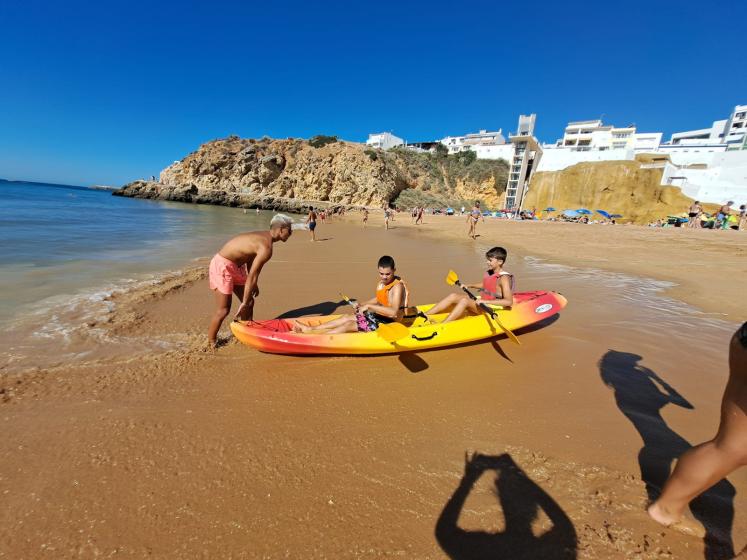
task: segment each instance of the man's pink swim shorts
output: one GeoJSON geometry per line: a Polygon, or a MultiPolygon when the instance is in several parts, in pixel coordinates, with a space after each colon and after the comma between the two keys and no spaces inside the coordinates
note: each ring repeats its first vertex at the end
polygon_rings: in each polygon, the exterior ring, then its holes
{"type": "Polygon", "coordinates": [[[247,280],[248,273],[246,263],[241,266],[217,253],[212,259],[209,266],[209,285],[211,290],[217,289],[221,293],[227,295],[233,294],[234,285],[245,285],[247,280]]]}

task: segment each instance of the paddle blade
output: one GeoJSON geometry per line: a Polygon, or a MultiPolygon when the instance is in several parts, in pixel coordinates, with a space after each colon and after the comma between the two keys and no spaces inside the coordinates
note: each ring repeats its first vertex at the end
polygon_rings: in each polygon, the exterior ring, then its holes
{"type": "Polygon", "coordinates": [[[458,281],[459,279],[457,273],[452,270],[450,270],[447,275],[446,280],[447,284],[451,285],[455,285],[458,281]]]}
{"type": "Polygon", "coordinates": [[[492,316],[498,325],[508,337],[511,341],[512,340],[515,344],[520,345],[521,343],[514,333],[510,330],[505,327],[500,321],[497,312],[492,316]]]}
{"type": "Polygon", "coordinates": [[[380,337],[388,342],[393,343],[410,335],[409,329],[400,323],[395,322],[391,323],[383,323],[378,326],[376,332],[380,337]]]}

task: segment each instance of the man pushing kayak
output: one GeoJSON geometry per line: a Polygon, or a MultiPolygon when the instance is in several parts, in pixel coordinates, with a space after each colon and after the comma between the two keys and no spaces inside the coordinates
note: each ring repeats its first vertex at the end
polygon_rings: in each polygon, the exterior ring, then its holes
{"type": "Polygon", "coordinates": [[[211,320],[208,336],[209,344],[214,347],[217,341],[217,334],[224,319],[229,314],[233,295],[237,296],[241,302],[235,317],[245,320],[253,320],[254,299],[259,295],[258,277],[264,264],[272,257],[274,243],[278,241],[286,242],[292,233],[292,219],[282,214],[277,214],[271,219],[269,231],[259,231],[243,233],[228,241],[212,259],[209,268],[209,286],[215,293],[216,310],[211,320]]]}
{"type": "Polygon", "coordinates": [[[321,333],[332,334],[350,332],[368,332],[375,331],[380,323],[390,323],[401,319],[409,298],[409,293],[407,287],[400,277],[395,275],[396,269],[394,259],[390,256],[382,256],[377,263],[379,277],[379,281],[376,288],[376,296],[362,304],[355,303],[355,314],[343,316],[318,326],[311,327],[299,321],[295,321],[294,330],[301,333],[321,333]]]}

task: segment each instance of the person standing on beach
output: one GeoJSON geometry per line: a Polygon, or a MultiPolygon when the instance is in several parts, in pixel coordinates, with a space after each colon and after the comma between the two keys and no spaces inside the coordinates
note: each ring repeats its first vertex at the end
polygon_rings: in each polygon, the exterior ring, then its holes
{"type": "Polygon", "coordinates": [[[365,229],[368,220],[369,214],[368,209],[366,208],[364,208],[363,213],[363,226],[365,229]]]}
{"type": "Polygon", "coordinates": [[[473,239],[476,239],[476,226],[479,219],[481,219],[484,223],[484,217],[481,210],[479,201],[476,201],[474,206],[467,218],[469,228],[468,232],[468,236],[473,239]]]}
{"type": "Polygon", "coordinates": [[[711,440],[690,449],[681,456],[665,485],[660,496],[648,509],[648,514],[656,521],[666,526],[679,524],[689,502],[738,468],[747,465],[747,321],[736,331],[731,340],[729,350],[729,378],[723,395],[721,407],[721,420],[716,436],[711,440]]]}
{"type": "Polygon", "coordinates": [[[309,212],[306,221],[310,234],[311,240],[312,242],[316,241],[315,235],[315,231],[317,218],[316,212],[315,212],[313,207],[309,207],[309,212]]]}
{"type": "Polygon", "coordinates": [[[689,220],[688,227],[691,228],[701,228],[701,222],[700,217],[703,211],[699,201],[695,201],[689,208],[688,213],[689,220]]]}
{"type": "Polygon", "coordinates": [[[282,214],[277,214],[271,219],[269,231],[259,231],[243,233],[229,240],[212,259],[209,266],[209,288],[215,292],[216,309],[211,320],[208,333],[208,340],[212,348],[216,346],[218,332],[224,319],[229,314],[234,293],[241,303],[234,317],[244,320],[253,320],[254,299],[259,295],[258,278],[263,266],[271,259],[273,252],[273,244],[278,241],[286,242],[292,233],[292,219],[282,214]]]}
{"type": "Polygon", "coordinates": [[[420,206],[417,210],[417,215],[415,223],[415,225],[422,224],[423,224],[424,211],[424,207],[420,206]]]}
{"type": "Polygon", "coordinates": [[[734,203],[733,201],[729,201],[721,206],[717,212],[715,229],[729,229],[729,220],[731,213],[731,207],[734,203]]]}
{"type": "Polygon", "coordinates": [[[389,223],[391,214],[390,210],[386,205],[384,208],[384,217],[385,229],[388,230],[389,228],[389,223]]]}
{"type": "Polygon", "coordinates": [[[738,231],[744,231],[747,226],[747,205],[743,204],[739,207],[739,214],[738,231]]]}

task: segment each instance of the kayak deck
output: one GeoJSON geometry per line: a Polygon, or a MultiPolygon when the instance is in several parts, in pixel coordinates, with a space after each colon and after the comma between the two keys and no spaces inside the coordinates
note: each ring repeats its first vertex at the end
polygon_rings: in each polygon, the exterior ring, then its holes
{"type": "MultiPolygon", "coordinates": [[[[397,353],[443,347],[496,337],[503,334],[501,327],[488,314],[471,315],[445,324],[441,322],[448,314],[433,315],[429,321],[422,317],[415,317],[401,321],[408,329],[408,335],[389,343],[375,332],[363,333],[359,332],[334,334],[320,333],[303,334],[292,331],[295,321],[314,327],[338,318],[340,314],[289,319],[277,319],[231,323],[231,330],[239,341],[263,352],[298,355],[356,355],[397,353]]],[[[509,309],[495,308],[502,325],[512,331],[538,322],[556,314],[566,306],[567,301],[562,295],[547,291],[514,293],[514,305],[509,309]]],[[[417,306],[418,310],[424,312],[431,308],[432,304],[417,306]]]]}

